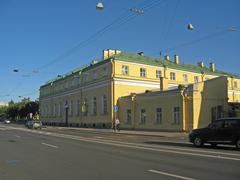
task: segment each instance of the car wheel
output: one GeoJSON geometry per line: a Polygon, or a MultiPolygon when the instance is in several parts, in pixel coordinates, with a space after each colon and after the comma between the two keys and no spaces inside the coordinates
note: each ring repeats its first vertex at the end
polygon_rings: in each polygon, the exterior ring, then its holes
{"type": "Polygon", "coordinates": [[[203,144],[203,142],[201,138],[199,137],[195,137],[195,138],[193,143],[195,147],[201,147],[203,144]]]}
{"type": "Polygon", "coordinates": [[[239,151],[240,147],[240,140],[239,138],[236,142],[236,147],[239,151]]]}

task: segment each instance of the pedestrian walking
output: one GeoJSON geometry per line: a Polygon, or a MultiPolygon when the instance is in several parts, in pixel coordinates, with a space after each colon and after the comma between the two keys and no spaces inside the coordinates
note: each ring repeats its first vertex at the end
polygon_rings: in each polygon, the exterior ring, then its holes
{"type": "Polygon", "coordinates": [[[118,131],[120,131],[120,122],[118,118],[116,118],[115,123],[115,129],[118,131]]]}

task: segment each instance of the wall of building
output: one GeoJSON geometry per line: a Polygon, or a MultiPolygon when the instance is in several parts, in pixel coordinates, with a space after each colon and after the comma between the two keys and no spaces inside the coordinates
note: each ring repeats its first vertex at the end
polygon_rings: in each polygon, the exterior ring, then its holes
{"type": "Polygon", "coordinates": [[[68,118],[70,123],[78,123],[91,126],[99,124],[110,127],[118,114],[121,119],[126,119],[126,108],[133,108],[134,124],[122,123],[123,128],[151,129],[184,130],[189,130],[193,128],[202,127],[209,123],[211,119],[211,108],[219,105],[224,104],[224,111],[226,107],[226,99],[228,98],[230,102],[236,102],[240,101],[240,80],[235,78],[228,78],[228,84],[225,89],[226,82],[226,78],[212,79],[217,77],[217,75],[200,73],[189,71],[170,68],[160,63],[157,65],[144,64],[131,62],[127,59],[124,59],[120,56],[113,57],[115,53],[119,55],[120,51],[103,51],[103,58],[105,60],[98,63],[94,62],[86,68],[69,73],[50,82],[40,87],[40,104],[41,120],[47,122],[59,122],[64,123],[66,110],[65,105],[67,100],[69,108],[68,118]],[[188,90],[187,94],[184,98],[180,93],[163,96],[159,93],[159,97],[155,96],[155,92],[149,93],[142,95],[137,95],[133,102],[132,98],[123,97],[135,93],[143,93],[147,91],[153,91],[160,90],[160,80],[157,71],[161,71],[161,76],[165,78],[169,89],[176,88],[180,84],[187,85],[196,83],[196,77],[198,77],[198,82],[196,86],[190,85],[188,89],[192,86],[192,91],[188,90]],[[171,124],[172,120],[172,107],[177,104],[181,110],[182,124],[175,125],[171,124]],[[162,124],[154,124],[154,120],[156,119],[154,109],[162,105],[163,115],[169,119],[163,119],[162,124]],[[146,124],[138,124],[140,108],[145,108],[147,116],[146,124]],[[86,97],[89,111],[86,117],[83,113],[83,104],[86,97]],[[104,95],[107,99],[107,113],[102,112],[103,105],[102,100],[104,95]],[[97,108],[97,114],[92,114],[94,96],[96,98],[97,108]],[[146,76],[141,76],[140,69],[143,68],[146,70],[146,76]],[[119,113],[115,113],[113,108],[116,104],[120,109],[119,113]],[[123,66],[128,66],[128,74],[123,73],[123,66]],[[171,79],[171,73],[175,73],[175,79],[171,79]]]}
{"type": "Polygon", "coordinates": [[[65,105],[68,104],[68,122],[74,125],[78,124],[78,125],[102,127],[109,127],[112,125],[111,118],[111,95],[112,97],[111,88],[111,62],[107,62],[104,64],[88,69],[83,72],[79,72],[73,73],[67,77],[53,82],[45,86],[41,87],[40,104],[40,110],[41,114],[40,119],[44,122],[49,122],[58,124],[60,123],[64,124],[66,121],[66,110],[65,105]],[[88,105],[88,112],[86,116],[83,110],[83,105],[84,99],[87,99],[88,105]],[[107,102],[107,110],[103,110],[103,99],[104,95],[107,102]],[[93,113],[93,98],[96,98],[96,113],[93,113]]]}
{"type": "Polygon", "coordinates": [[[182,117],[183,119],[183,99],[179,91],[171,91],[169,92],[158,92],[142,94],[137,94],[135,98],[132,96],[124,97],[119,99],[119,103],[120,109],[118,115],[121,122],[121,128],[140,129],[153,129],[157,130],[178,131],[183,131],[182,117]],[[180,111],[180,123],[175,123],[173,118],[174,116],[174,107],[179,107],[180,111]],[[141,110],[144,109],[146,113],[146,122],[144,123],[141,122],[141,110]],[[157,108],[161,108],[161,115],[162,117],[161,122],[157,122],[157,108]],[[131,123],[128,122],[127,117],[127,110],[131,110],[131,115],[132,119],[131,123]]]}
{"type": "Polygon", "coordinates": [[[222,115],[220,116],[224,116],[227,112],[228,106],[227,82],[227,78],[225,77],[220,77],[218,78],[212,79],[204,82],[200,82],[200,83],[194,85],[190,101],[192,101],[193,107],[193,129],[197,128],[206,127],[212,120],[212,108],[217,108],[218,106],[222,106],[222,115]]]}
{"type": "Polygon", "coordinates": [[[228,78],[228,94],[229,102],[240,102],[240,79],[232,78],[228,78]]]}

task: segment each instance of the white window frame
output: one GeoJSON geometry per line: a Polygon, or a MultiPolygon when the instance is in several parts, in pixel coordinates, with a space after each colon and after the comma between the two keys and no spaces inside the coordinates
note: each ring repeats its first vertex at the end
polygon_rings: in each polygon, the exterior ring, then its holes
{"type": "Polygon", "coordinates": [[[173,124],[179,125],[181,121],[181,116],[180,107],[179,106],[175,106],[174,108],[173,106],[173,124]]]}
{"type": "Polygon", "coordinates": [[[87,116],[88,114],[88,99],[86,98],[84,98],[83,107],[82,105],[82,110],[83,116],[87,116]]]}
{"type": "Polygon", "coordinates": [[[107,108],[107,97],[108,96],[104,95],[102,97],[102,114],[106,115],[108,113],[107,108]]]}
{"type": "Polygon", "coordinates": [[[106,65],[104,68],[103,66],[103,74],[105,77],[108,73],[106,65]]]}
{"type": "Polygon", "coordinates": [[[156,78],[160,79],[158,78],[162,77],[162,71],[160,70],[156,70],[156,78]]]}
{"type": "Polygon", "coordinates": [[[126,124],[132,124],[132,113],[131,109],[127,109],[126,112],[126,124]]]}
{"type": "Polygon", "coordinates": [[[176,78],[176,73],[174,72],[170,72],[170,80],[174,80],[175,82],[176,78]]]}
{"type": "Polygon", "coordinates": [[[94,81],[95,80],[97,79],[97,71],[95,69],[92,73],[92,77],[94,81]]]}
{"type": "Polygon", "coordinates": [[[83,74],[83,81],[86,82],[88,81],[88,74],[83,74]]]}
{"type": "Polygon", "coordinates": [[[140,119],[139,124],[143,124],[142,125],[146,124],[146,109],[142,109],[144,108],[140,109],[140,119]],[[143,113],[143,111],[144,111],[144,112],[143,113]]]}
{"type": "Polygon", "coordinates": [[[147,75],[147,69],[145,68],[140,68],[140,76],[142,77],[146,77],[147,75]]]}
{"type": "Polygon", "coordinates": [[[183,80],[184,82],[188,82],[188,75],[187,74],[183,74],[183,80]]]}
{"type": "Polygon", "coordinates": [[[125,65],[122,65],[122,74],[125,75],[129,75],[129,66],[125,65]]]}
{"type": "Polygon", "coordinates": [[[156,124],[162,124],[162,108],[161,107],[157,107],[156,110],[156,124]],[[161,109],[160,110],[160,111],[157,110],[161,109]]]}
{"type": "Polygon", "coordinates": [[[199,81],[199,77],[198,76],[194,76],[194,83],[198,83],[199,81]]]}
{"type": "Polygon", "coordinates": [[[234,81],[234,85],[233,83],[234,87],[234,88],[238,88],[238,84],[237,81],[234,81]]]}
{"type": "Polygon", "coordinates": [[[97,115],[97,99],[98,98],[94,97],[92,99],[92,115],[95,115],[93,116],[97,115]]]}

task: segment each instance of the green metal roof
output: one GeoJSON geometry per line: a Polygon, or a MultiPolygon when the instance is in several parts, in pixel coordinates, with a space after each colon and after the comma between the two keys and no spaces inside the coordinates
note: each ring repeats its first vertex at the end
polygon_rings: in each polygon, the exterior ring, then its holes
{"type": "Polygon", "coordinates": [[[188,64],[177,64],[170,60],[164,60],[160,58],[151,57],[143,56],[136,54],[124,52],[119,53],[121,54],[114,55],[110,57],[107,59],[99,61],[93,64],[91,62],[90,64],[79,67],[65,74],[61,75],[61,77],[58,77],[48,81],[44,86],[46,86],[54,82],[65,78],[71,75],[81,71],[83,72],[108,62],[113,58],[116,60],[119,60],[129,62],[144,64],[149,65],[162,67],[166,66],[169,68],[199,73],[203,73],[203,72],[207,74],[219,76],[228,76],[240,79],[240,76],[232,74],[218,70],[215,70],[215,72],[209,71],[211,70],[205,67],[202,68],[196,65],[188,64]]]}
{"type": "Polygon", "coordinates": [[[158,58],[142,56],[137,54],[127,53],[123,52],[115,56],[116,59],[124,61],[129,62],[139,63],[148,65],[159,66],[161,67],[166,66],[170,68],[175,69],[193,72],[200,73],[205,72],[203,73],[214,75],[228,76],[232,76],[236,78],[240,78],[239,76],[225,72],[217,70],[216,70],[213,72],[209,69],[205,67],[202,68],[196,65],[188,64],[177,64],[170,60],[165,60],[158,58]]]}

